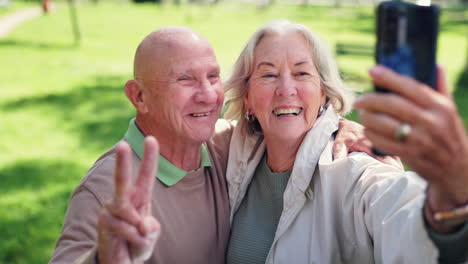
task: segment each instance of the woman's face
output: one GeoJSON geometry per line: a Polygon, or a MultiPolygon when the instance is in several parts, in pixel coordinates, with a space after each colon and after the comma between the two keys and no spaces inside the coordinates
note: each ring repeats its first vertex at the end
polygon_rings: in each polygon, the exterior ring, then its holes
{"type": "Polygon", "coordinates": [[[297,33],[290,33],[285,35],[271,34],[264,36],[255,49],[254,64],[254,70],[249,81],[248,90],[244,98],[245,105],[257,118],[262,128],[265,137],[283,140],[296,140],[304,136],[312,127],[318,115],[319,107],[325,103],[326,96],[321,87],[319,74],[312,59],[309,46],[303,36],[297,33]]]}

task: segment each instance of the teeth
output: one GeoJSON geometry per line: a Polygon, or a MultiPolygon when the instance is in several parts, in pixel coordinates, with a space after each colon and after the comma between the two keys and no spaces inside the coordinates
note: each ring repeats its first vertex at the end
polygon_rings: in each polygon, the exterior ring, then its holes
{"type": "Polygon", "coordinates": [[[194,113],[190,115],[194,117],[199,117],[208,116],[209,114],[209,112],[205,112],[207,113],[194,113]]]}
{"type": "Polygon", "coordinates": [[[283,108],[279,109],[275,109],[271,112],[277,116],[290,115],[298,115],[302,112],[302,108],[283,108]]]}

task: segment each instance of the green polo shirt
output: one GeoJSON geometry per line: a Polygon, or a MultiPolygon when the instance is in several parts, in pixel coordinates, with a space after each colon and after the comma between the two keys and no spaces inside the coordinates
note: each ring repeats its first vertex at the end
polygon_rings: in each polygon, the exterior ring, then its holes
{"type": "MultiPolygon", "coordinates": [[[[185,171],[175,166],[161,155],[159,155],[158,164],[158,171],[155,176],[163,183],[168,186],[172,186],[184,178],[190,171],[185,171]]],[[[141,159],[143,159],[144,147],[144,141],[145,137],[137,126],[134,118],[130,121],[129,126],[124,138],[130,145],[132,149],[137,155],[141,159]]],[[[200,149],[201,155],[201,162],[200,167],[210,167],[212,166],[206,146],[203,144],[200,149]]]]}

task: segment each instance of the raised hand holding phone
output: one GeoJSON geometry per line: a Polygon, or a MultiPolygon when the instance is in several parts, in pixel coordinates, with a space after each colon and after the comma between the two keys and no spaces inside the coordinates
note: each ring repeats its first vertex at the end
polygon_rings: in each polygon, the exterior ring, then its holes
{"type": "Polygon", "coordinates": [[[355,106],[358,110],[362,124],[366,127],[365,134],[378,149],[400,156],[406,164],[428,182],[427,204],[434,217],[439,212],[451,212],[455,208],[459,208],[466,213],[451,219],[440,219],[436,222],[430,214],[426,219],[435,230],[442,232],[451,232],[456,225],[468,220],[468,165],[468,137],[462,120],[458,114],[456,106],[447,88],[442,68],[438,68],[437,91],[432,90],[429,86],[406,76],[400,75],[385,67],[377,66],[370,70],[370,75],[376,84],[388,89],[392,93],[369,93],[362,96],[356,101],[355,106]],[[403,142],[396,138],[395,133],[403,122],[411,126],[411,131],[403,142]]]}
{"type": "Polygon", "coordinates": [[[155,243],[160,231],[160,226],[157,220],[152,216],[151,209],[151,200],[157,167],[157,159],[159,155],[159,147],[155,137],[147,137],[145,140],[145,145],[144,156],[140,168],[137,180],[133,184],[133,177],[131,159],[131,149],[127,142],[120,142],[116,149],[117,158],[116,162],[114,199],[109,203],[105,205],[99,217],[98,226],[98,255],[100,263],[141,263],[150,257],[155,243]]]}

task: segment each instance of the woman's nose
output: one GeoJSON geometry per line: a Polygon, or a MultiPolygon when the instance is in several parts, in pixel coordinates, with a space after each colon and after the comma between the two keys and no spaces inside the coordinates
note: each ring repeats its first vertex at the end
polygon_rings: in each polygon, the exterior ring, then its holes
{"type": "Polygon", "coordinates": [[[279,79],[279,83],[277,88],[276,91],[276,95],[279,96],[291,96],[296,95],[296,84],[294,79],[290,76],[281,76],[279,79]]]}

